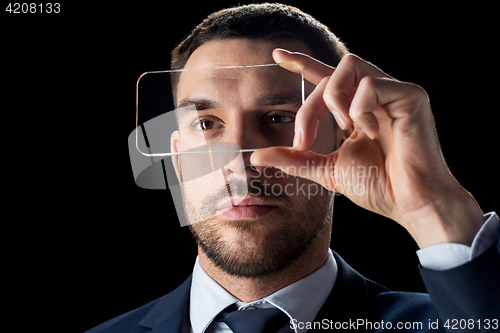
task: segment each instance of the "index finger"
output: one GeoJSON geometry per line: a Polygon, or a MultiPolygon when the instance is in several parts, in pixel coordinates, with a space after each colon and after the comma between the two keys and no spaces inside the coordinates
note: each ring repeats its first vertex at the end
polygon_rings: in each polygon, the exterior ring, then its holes
{"type": "Polygon", "coordinates": [[[303,74],[304,78],[315,85],[318,85],[324,77],[331,76],[335,70],[335,68],[325,64],[305,54],[297,52],[291,52],[287,50],[278,48],[273,51],[273,59],[282,67],[299,74],[303,74]]]}

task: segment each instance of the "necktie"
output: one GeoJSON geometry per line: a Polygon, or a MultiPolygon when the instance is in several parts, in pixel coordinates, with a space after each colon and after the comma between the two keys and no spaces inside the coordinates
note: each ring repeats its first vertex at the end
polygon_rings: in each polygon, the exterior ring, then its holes
{"type": "Polygon", "coordinates": [[[290,327],[290,321],[288,316],[280,310],[276,308],[267,308],[263,309],[255,308],[257,309],[252,309],[237,311],[233,311],[224,316],[222,319],[233,332],[234,333],[292,333],[293,331],[290,327]]]}

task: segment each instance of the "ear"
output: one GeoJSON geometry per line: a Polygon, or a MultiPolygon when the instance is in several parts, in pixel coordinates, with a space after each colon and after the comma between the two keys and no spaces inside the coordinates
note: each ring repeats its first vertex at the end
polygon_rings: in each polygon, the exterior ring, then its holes
{"type": "MultiPolygon", "coordinates": [[[[179,148],[179,131],[174,131],[171,136],[171,152],[173,153],[177,153],[180,151],[179,148]]],[[[172,157],[172,161],[179,183],[183,182],[182,181],[182,176],[180,170],[180,160],[178,155],[173,155],[172,157]]]]}

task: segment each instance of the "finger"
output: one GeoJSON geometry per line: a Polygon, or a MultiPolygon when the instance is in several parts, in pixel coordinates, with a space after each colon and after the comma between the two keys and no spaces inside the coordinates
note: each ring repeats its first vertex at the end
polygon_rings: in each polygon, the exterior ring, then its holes
{"type": "Polygon", "coordinates": [[[335,68],[327,65],[305,54],[297,52],[292,52],[282,49],[275,49],[273,52],[273,59],[282,67],[297,73],[302,73],[305,79],[316,85],[319,84],[322,79],[327,76],[331,76],[335,69],[335,68]]]}
{"type": "Polygon", "coordinates": [[[294,149],[279,147],[270,147],[255,151],[250,157],[250,161],[253,166],[272,166],[290,175],[308,179],[321,185],[331,191],[335,191],[335,178],[332,172],[335,168],[333,166],[336,152],[326,156],[308,151],[298,151],[294,149]]]}
{"type": "Polygon", "coordinates": [[[364,77],[360,82],[358,88],[350,106],[349,114],[353,120],[371,139],[375,139],[379,133],[379,124],[385,119],[389,119],[393,124],[396,120],[398,125],[404,125],[400,128],[410,129],[412,123],[430,114],[430,109],[427,105],[428,98],[424,90],[416,85],[385,78],[364,77]],[[424,109],[429,112],[423,112],[424,109]]]}
{"type": "Polygon", "coordinates": [[[324,99],[327,106],[332,112],[337,120],[339,126],[343,129],[349,128],[352,124],[352,120],[349,114],[350,105],[360,81],[365,77],[369,76],[376,77],[391,77],[373,65],[354,55],[350,54],[342,59],[332,76],[325,90],[324,99]]]}
{"type": "MultiPolygon", "coordinates": [[[[324,91],[323,86],[316,88],[306,101],[297,116],[295,123],[295,129],[294,148],[301,150],[308,149],[314,142],[316,135],[317,125],[320,119],[322,119],[328,109],[323,100],[323,96],[318,93],[324,91]]],[[[330,76],[335,70],[335,68],[327,65],[307,55],[282,49],[274,49],[273,54],[275,61],[285,68],[297,73],[302,73],[307,80],[314,84],[319,85],[325,78],[330,76]]],[[[346,123],[345,119],[335,112],[332,112],[338,124],[343,128],[346,123]]]]}
{"type": "Polygon", "coordinates": [[[320,120],[325,116],[328,111],[323,99],[324,90],[328,82],[329,77],[325,77],[317,86],[311,94],[310,94],[296,114],[295,123],[295,131],[293,147],[298,150],[307,150],[315,142],[318,125],[320,120]]]}

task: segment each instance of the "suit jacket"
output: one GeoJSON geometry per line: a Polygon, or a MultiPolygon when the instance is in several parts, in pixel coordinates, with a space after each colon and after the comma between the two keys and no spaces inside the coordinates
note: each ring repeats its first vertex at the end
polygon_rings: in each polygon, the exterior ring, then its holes
{"type": "MultiPolygon", "coordinates": [[[[413,326],[408,331],[436,332],[443,331],[447,323],[451,332],[461,332],[451,327],[459,328],[469,325],[464,332],[479,332],[494,332],[495,320],[500,318],[500,241],[474,260],[462,266],[446,271],[432,271],[419,267],[420,272],[430,294],[391,291],[365,278],[346,263],[338,254],[334,253],[338,266],[337,279],[331,293],[316,318],[317,328],[323,330],[338,327],[360,331],[381,332],[389,328],[398,332],[396,325],[400,323],[413,326]]],[[[110,320],[88,331],[87,333],[181,333],[184,321],[187,316],[191,283],[191,275],[178,288],[166,295],[148,304],[110,320]]]]}

